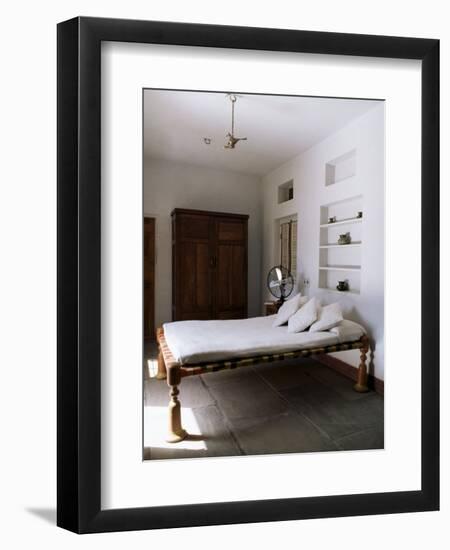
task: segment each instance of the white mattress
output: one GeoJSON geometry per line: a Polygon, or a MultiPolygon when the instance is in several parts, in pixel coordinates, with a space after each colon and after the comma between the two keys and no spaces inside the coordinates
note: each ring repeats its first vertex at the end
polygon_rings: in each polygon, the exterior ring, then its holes
{"type": "Polygon", "coordinates": [[[182,364],[191,364],[216,361],[267,354],[273,354],[301,349],[332,345],[343,342],[351,342],[359,339],[364,332],[361,326],[350,321],[341,321],[341,327],[328,331],[311,333],[307,331],[296,333],[288,333],[287,326],[273,327],[274,315],[254,318],[233,320],[194,321],[180,321],[163,324],[166,341],[176,361],[182,364]]]}

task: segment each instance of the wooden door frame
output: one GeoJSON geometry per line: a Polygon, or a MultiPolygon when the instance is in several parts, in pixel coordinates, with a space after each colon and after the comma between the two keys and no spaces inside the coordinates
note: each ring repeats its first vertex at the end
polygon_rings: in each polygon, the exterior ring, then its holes
{"type": "Polygon", "coordinates": [[[145,268],[146,270],[144,250],[143,248],[143,266],[142,278],[143,314],[143,339],[147,341],[156,341],[156,271],[156,260],[157,256],[156,249],[157,220],[157,215],[148,214],[144,213],[142,229],[143,241],[144,246],[145,219],[152,219],[154,227],[154,256],[153,269],[154,273],[153,290],[153,320],[154,334],[148,337],[144,336],[146,335],[144,322],[146,321],[144,316],[145,308],[144,299],[145,301],[145,268]]]}

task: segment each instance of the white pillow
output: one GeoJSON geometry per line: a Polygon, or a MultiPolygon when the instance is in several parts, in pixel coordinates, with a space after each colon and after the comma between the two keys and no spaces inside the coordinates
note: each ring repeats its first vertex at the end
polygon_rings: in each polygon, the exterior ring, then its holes
{"type": "Polygon", "coordinates": [[[341,342],[357,340],[367,333],[366,332],[365,329],[359,324],[353,321],[344,319],[344,320],[334,327],[330,329],[330,332],[336,334],[341,342]]]}
{"type": "Polygon", "coordinates": [[[311,325],[309,330],[312,332],[325,331],[339,324],[343,319],[341,307],[339,303],[334,303],[322,307],[318,313],[317,321],[311,325]]]}
{"type": "Polygon", "coordinates": [[[309,299],[306,297],[302,297],[301,294],[297,294],[292,298],[286,301],[280,308],[273,322],[273,326],[276,327],[281,326],[288,322],[289,318],[309,299]]]}
{"type": "Polygon", "coordinates": [[[307,329],[311,324],[315,322],[317,318],[318,304],[317,300],[313,297],[304,305],[293,315],[289,318],[288,327],[288,333],[294,333],[301,332],[307,329]]]}

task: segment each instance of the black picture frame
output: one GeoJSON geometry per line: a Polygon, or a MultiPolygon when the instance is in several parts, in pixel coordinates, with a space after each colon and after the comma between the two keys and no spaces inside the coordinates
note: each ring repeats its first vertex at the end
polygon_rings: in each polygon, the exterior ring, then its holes
{"type": "Polygon", "coordinates": [[[59,24],[57,32],[58,48],[58,124],[57,128],[58,160],[57,178],[58,192],[58,283],[57,470],[57,525],[81,533],[287,520],[437,510],[439,506],[439,40],[289,30],[78,17],[59,24]],[[422,61],[422,191],[422,241],[421,402],[422,411],[421,442],[421,490],[417,491],[229,502],[127,509],[101,510],[100,492],[101,462],[100,370],[101,302],[100,253],[101,244],[100,223],[100,111],[100,49],[102,41],[145,43],[391,58],[417,59],[422,61]]]}

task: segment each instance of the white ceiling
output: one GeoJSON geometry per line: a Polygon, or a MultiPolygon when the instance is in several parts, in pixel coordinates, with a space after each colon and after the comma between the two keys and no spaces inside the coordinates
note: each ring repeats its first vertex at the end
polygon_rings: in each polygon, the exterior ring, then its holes
{"type": "Polygon", "coordinates": [[[231,130],[231,104],[225,93],[146,90],[144,94],[144,154],[148,157],[185,162],[191,164],[257,175],[264,175],[346,125],[353,119],[359,117],[375,105],[378,101],[260,95],[239,95],[235,107],[235,136],[248,137],[247,141],[239,142],[234,150],[224,150],[227,132],[231,130]],[[211,138],[211,145],[205,145],[203,137],[211,138]]]}

